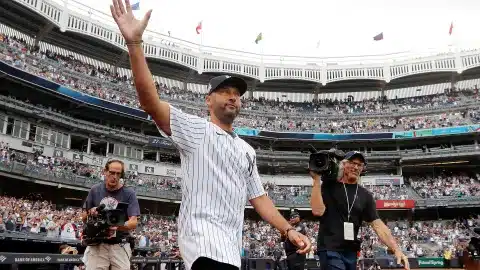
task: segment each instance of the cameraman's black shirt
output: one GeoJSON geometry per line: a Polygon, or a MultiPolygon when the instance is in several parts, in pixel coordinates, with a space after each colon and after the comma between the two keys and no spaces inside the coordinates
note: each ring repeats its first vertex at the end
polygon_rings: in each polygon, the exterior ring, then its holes
{"type": "MultiPolygon", "coordinates": [[[[297,251],[297,247],[287,239],[285,241],[285,253],[288,255],[297,251]]],[[[305,224],[302,222],[300,222],[293,226],[297,232],[299,232],[304,235],[306,235],[306,231],[305,224]]]]}
{"type": "MultiPolygon", "coordinates": [[[[345,191],[344,184],[337,181],[325,181],[321,187],[321,192],[326,209],[324,213],[320,218],[320,226],[319,226],[317,250],[344,251],[357,251],[359,244],[354,241],[344,240],[344,222],[347,222],[348,211],[347,208],[347,201],[345,191]]],[[[371,222],[379,218],[376,208],[376,204],[372,194],[367,189],[358,184],[358,190],[356,199],[350,215],[350,222],[354,224],[354,236],[357,241],[358,232],[362,222],[371,222]]],[[[345,184],[348,196],[348,201],[351,205],[354,200],[357,184],[345,184]]]]}
{"type": "MultiPolygon", "coordinates": [[[[129,218],[133,216],[140,216],[140,209],[138,201],[135,192],[132,188],[123,186],[119,189],[115,191],[110,191],[106,189],[105,183],[102,182],[93,186],[88,194],[87,198],[83,207],[88,210],[94,207],[98,207],[102,204],[105,204],[105,209],[109,210],[116,209],[119,202],[128,203],[127,214],[129,218]]],[[[126,232],[117,231],[117,239],[123,239],[130,233],[126,232]]]]}

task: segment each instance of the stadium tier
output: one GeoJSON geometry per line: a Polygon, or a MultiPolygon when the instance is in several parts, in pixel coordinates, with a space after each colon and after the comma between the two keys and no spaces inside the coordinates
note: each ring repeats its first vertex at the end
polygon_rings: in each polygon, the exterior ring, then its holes
{"type": "MultiPolygon", "coordinates": [[[[360,101],[331,99],[315,100],[310,103],[300,103],[247,99],[243,104],[245,112],[237,121],[236,131],[239,135],[286,137],[309,139],[368,138],[368,139],[397,138],[419,136],[427,136],[428,132],[400,132],[433,128],[432,135],[475,131],[479,126],[477,122],[478,94],[477,79],[457,82],[467,88],[453,89],[446,84],[428,85],[423,87],[436,89],[433,95],[408,97],[403,99],[372,99],[360,101]],[[321,133],[359,133],[370,132],[370,135],[342,135],[302,134],[293,134],[298,131],[321,133]],[[276,115],[268,117],[254,114],[249,108],[266,108],[276,115]],[[291,132],[287,135],[271,134],[266,131],[276,131],[291,132]],[[395,117],[395,113],[403,115],[408,115],[403,110],[414,112],[412,116],[395,117]],[[356,119],[348,119],[350,114],[364,117],[356,119]],[[388,112],[393,113],[391,117],[385,118],[388,112]],[[292,112],[298,112],[297,118],[293,116],[292,112]],[[282,117],[282,111],[288,115],[282,117]],[[426,112],[424,108],[431,108],[426,112]]],[[[27,44],[24,39],[9,38],[3,33],[2,42],[2,56],[5,64],[12,65],[3,67],[5,73],[15,77],[24,77],[30,74],[58,83],[62,86],[52,90],[93,105],[97,104],[130,115],[149,119],[145,113],[128,107],[138,108],[139,104],[132,86],[131,78],[122,77],[72,58],[67,51],[64,56],[49,50],[42,51],[27,44]],[[88,94],[79,96],[77,92],[88,94]],[[116,104],[126,106],[119,108],[116,104]],[[29,73],[24,74],[21,69],[29,73]]],[[[166,85],[158,86],[160,95],[186,111],[203,117],[207,117],[202,104],[204,96],[185,90],[171,89],[166,85]],[[182,101],[191,100],[190,104],[182,103],[182,101]]],[[[403,88],[394,90],[400,93],[410,91],[403,88]]]]}
{"type": "MultiPolygon", "coordinates": [[[[257,55],[208,48],[198,51],[199,46],[149,31],[144,47],[160,97],[186,112],[208,118],[204,106],[208,79],[219,73],[235,74],[248,80],[248,90],[242,101],[242,110],[234,131],[257,150],[257,164],[267,194],[283,213],[294,207],[301,212],[314,247],[307,258],[314,258],[318,224],[310,209],[311,180],[306,171],[309,150],[337,148],[364,152],[369,161],[366,174],[360,181],[374,196],[380,214],[409,258],[426,259],[442,257],[445,250],[453,250],[457,259],[479,223],[480,185],[478,134],[480,126],[480,100],[478,89],[480,82],[480,52],[475,50],[419,55],[398,55],[394,62],[382,57],[373,58],[306,59],[295,57],[276,58],[266,55],[261,63],[257,55]]],[[[141,225],[134,233],[137,247],[147,255],[162,259],[178,258],[176,218],[183,188],[179,153],[170,140],[160,137],[150,118],[140,107],[126,59],[125,44],[119,33],[104,16],[93,10],[87,15],[75,9],[76,2],[62,7],[50,0],[32,1],[14,0],[4,4],[11,8],[0,21],[0,241],[48,242],[78,245],[82,230],[79,207],[90,187],[103,180],[102,169],[108,159],[119,158],[125,161],[127,173],[122,182],[136,190],[142,210],[141,225]],[[39,29],[31,23],[15,19],[12,10],[23,12],[36,20],[48,19],[49,23],[39,29]]],[[[274,258],[275,251],[282,248],[277,231],[259,219],[247,201],[247,207],[243,235],[243,256],[247,258],[274,258]]],[[[391,258],[373,231],[369,228],[360,230],[363,258],[391,258]]]]}

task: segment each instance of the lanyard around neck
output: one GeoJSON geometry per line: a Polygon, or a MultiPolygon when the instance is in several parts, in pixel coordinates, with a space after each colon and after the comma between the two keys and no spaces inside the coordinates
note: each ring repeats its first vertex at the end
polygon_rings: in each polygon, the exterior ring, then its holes
{"type": "Polygon", "coordinates": [[[358,184],[356,185],[356,189],[354,198],[351,207],[349,201],[348,194],[345,183],[343,183],[343,186],[345,191],[347,203],[347,212],[348,210],[347,222],[349,222],[350,216],[352,210],[357,197],[358,188],[358,184]]]}

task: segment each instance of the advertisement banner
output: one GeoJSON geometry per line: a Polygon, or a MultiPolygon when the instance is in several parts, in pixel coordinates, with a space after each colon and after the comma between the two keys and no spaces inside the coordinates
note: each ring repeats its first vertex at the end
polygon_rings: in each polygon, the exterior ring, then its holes
{"type": "MultiPolygon", "coordinates": [[[[351,133],[345,134],[323,133],[318,133],[296,132],[281,132],[263,131],[259,131],[258,136],[266,137],[271,138],[299,139],[316,140],[336,140],[340,141],[359,140],[389,139],[393,139],[393,133],[389,132],[381,133],[351,133]]],[[[238,133],[236,134],[243,135],[238,133]]]]}
{"type": "Polygon", "coordinates": [[[136,164],[129,164],[129,170],[132,171],[138,171],[138,165],[136,164]]]}
{"type": "Polygon", "coordinates": [[[259,134],[259,130],[255,129],[247,128],[234,128],[234,131],[237,135],[242,136],[258,136],[259,134]]]}
{"type": "Polygon", "coordinates": [[[404,181],[403,177],[401,176],[384,176],[386,177],[378,176],[362,176],[360,182],[361,184],[365,186],[382,185],[388,185],[388,186],[392,185],[396,186],[403,185],[404,181]]]}
{"type": "Polygon", "coordinates": [[[388,178],[376,178],[376,185],[402,185],[403,183],[403,177],[392,177],[388,178]]]}
{"type": "Polygon", "coordinates": [[[413,209],[415,206],[415,201],[413,200],[377,200],[376,203],[376,208],[379,209],[413,209]]]}
{"type": "Polygon", "coordinates": [[[443,268],[444,266],[444,262],[443,258],[439,257],[425,257],[423,258],[418,258],[418,264],[420,268],[443,268]]]}
{"type": "Polygon", "coordinates": [[[55,149],[53,155],[55,157],[63,157],[63,151],[55,149]]]}
{"type": "Polygon", "coordinates": [[[46,254],[36,254],[20,253],[16,254],[8,253],[0,253],[0,264],[57,264],[72,263],[76,264],[78,263],[82,263],[81,259],[84,255],[68,255],[46,254]]]}
{"type": "Polygon", "coordinates": [[[74,152],[72,156],[74,157],[72,159],[77,162],[83,162],[83,155],[81,154],[75,153],[74,152]]]}
{"type": "Polygon", "coordinates": [[[419,130],[413,131],[414,135],[414,137],[426,137],[433,136],[433,132],[432,129],[425,129],[423,130],[419,130]]]}
{"type": "Polygon", "coordinates": [[[174,169],[166,169],[166,175],[169,176],[176,176],[176,170],[174,169]]]}
{"type": "Polygon", "coordinates": [[[170,148],[174,147],[172,142],[169,140],[164,138],[156,137],[150,137],[148,138],[149,142],[149,145],[153,147],[164,148],[170,148]]]}
{"type": "Polygon", "coordinates": [[[414,137],[414,135],[412,131],[407,131],[403,132],[394,132],[394,137],[395,139],[412,138],[414,137]]]}
{"type": "Polygon", "coordinates": [[[459,127],[440,128],[434,129],[432,131],[432,135],[437,136],[441,135],[458,134],[470,132],[468,126],[461,126],[459,127]]]}
{"type": "Polygon", "coordinates": [[[99,157],[92,157],[92,163],[93,165],[102,166],[103,162],[103,159],[99,157]]]}

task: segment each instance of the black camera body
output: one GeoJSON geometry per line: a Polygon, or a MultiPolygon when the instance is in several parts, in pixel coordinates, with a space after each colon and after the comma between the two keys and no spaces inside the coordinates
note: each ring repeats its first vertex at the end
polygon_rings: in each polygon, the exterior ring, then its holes
{"type": "Polygon", "coordinates": [[[90,246],[97,245],[106,241],[110,240],[110,227],[115,226],[123,226],[128,219],[125,209],[118,209],[119,207],[117,205],[117,209],[105,209],[105,205],[103,204],[97,208],[97,216],[88,216],[87,221],[84,226],[83,232],[82,243],[85,245],[90,246]]]}
{"type": "Polygon", "coordinates": [[[336,180],[338,176],[339,167],[340,161],[344,159],[345,155],[343,151],[335,149],[328,150],[324,150],[312,152],[310,156],[308,169],[322,176],[322,181],[331,180],[336,180]]]}

